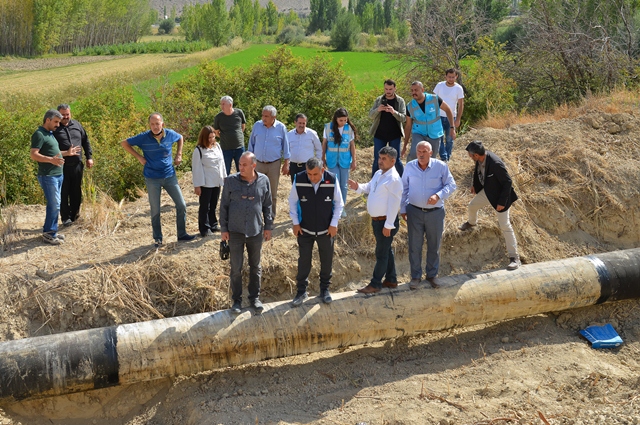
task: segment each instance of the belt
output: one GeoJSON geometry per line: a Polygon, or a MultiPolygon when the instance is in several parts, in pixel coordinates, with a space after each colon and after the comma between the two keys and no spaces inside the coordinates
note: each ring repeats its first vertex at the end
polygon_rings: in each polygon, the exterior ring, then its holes
{"type": "Polygon", "coordinates": [[[257,160],[258,163],[269,164],[279,161],[279,160],[280,159],[268,162],[257,160]]]}
{"type": "Polygon", "coordinates": [[[442,209],[442,207],[428,208],[424,208],[418,207],[412,204],[408,204],[410,205],[414,208],[419,210],[423,212],[431,212],[433,211],[442,209]]]}
{"type": "Polygon", "coordinates": [[[301,168],[306,166],[306,162],[291,162],[291,165],[296,165],[296,166],[301,168]]]}
{"type": "Polygon", "coordinates": [[[372,217],[370,218],[374,221],[385,221],[387,217],[385,216],[380,216],[378,217],[372,217]]]}
{"type": "Polygon", "coordinates": [[[307,234],[314,236],[321,236],[328,233],[328,229],[323,231],[317,232],[313,232],[303,228],[300,229],[307,234]]]}

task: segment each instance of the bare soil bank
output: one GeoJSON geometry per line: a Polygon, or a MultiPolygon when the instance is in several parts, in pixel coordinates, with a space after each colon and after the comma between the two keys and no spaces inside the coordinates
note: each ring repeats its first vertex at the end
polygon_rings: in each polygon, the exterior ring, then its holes
{"type": "MultiPolygon", "coordinates": [[[[180,378],[4,406],[0,413],[0,424],[314,424],[546,424],[640,424],[640,306],[636,300],[416,336],[393,341],[264,362],[180,378]],[[593,350],[577,331],[593,323],[611,323],[626,342],[615,350],[593,350]]],[[[82,221],[66,230],[67,243],[59,247],[44,246],[39,236],[45,209],[41,206],[16,207],[13,231],[6,237],[0,259],[0,341],[228,307],[228,263],[218,260],[218,236],[177,245],[171,200],[163,198],[163,222],[168,244],[156,253],[152,246],[147,200],[143,197],[137,202],[121,205],[99,202],[84,209],[82,221]]],[[[513,207],[512,219],[524,263],[530,263],[640,246],[638,181],[640,166],[640,120],[636,114],[610,114],[590,110],[577,119],[514,126],[506,130],[485,129],[470,131],[457,142],[450,165],[459,189],[447,203],[447,219],[442,251],[441,276],[504,267],[507,261],[504,243],[492,210],[483,211],[480,226],[467,235],[456,228],[466,219],[472,164],[463,149],[469,140],[480,139],[506,161],[521,199],[513,207]]],[[[334,291],[351,291],[367,283],[373,266],[373,239],[363,200],[351,192],[347,203],[348,217],[340,225],[333,281],[334,291]]],[[[275,240],[264,245],[263,298],[267,301],[290,299],[294,290],[297,252],[285,206],[290,180],[282,177],[275,240]]],[[[400,281],[409,280],[405,226],[395,239],[400,281]]],[[[190,174],[181,180],[189,208],[188,230],[196,232],[197,200],[190,185],[190,174]]],[[[371,148],[359,151],[359,168],[353,175],[360,182],[368,179],[372,154],[371,148]]],[[[312,295],[318,292],[316,273],[311,289],[312,295]]]]}

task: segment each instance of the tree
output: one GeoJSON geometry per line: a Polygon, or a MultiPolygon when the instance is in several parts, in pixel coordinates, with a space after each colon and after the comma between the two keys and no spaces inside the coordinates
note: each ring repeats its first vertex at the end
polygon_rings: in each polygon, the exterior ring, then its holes
{"type": "Polygon", "coordinates": [[[358,25],[357,18],[351,13],[344,11],[339,14],[339,15],[331,33],[330,43],[333,48],[339,51],[352,51],[355,44],[357,37],[360,32],[360,26],[358,25]]]}
{"type": "Polygon", "coordinates": [[[400,52],[401,59],[410,66],[412,71],[424,70],[425,65],[431,73],[441,76],[446,68],[452,67],[460,68],[460,60],[471,53],[474,46],[479,38],[490,33],[492,27],[480,12],[474,9],[473,3],[468,0],[449,0],[445,2],[440,2],[428,0],[419,0],[414,4],[410,17],[411,35],[415,44],[403,48],[400,52]]]}
{"type": "Polygon", "coordinates": [[[269,0],[268,4],[267,4],[265,12],[266,18],[266,30],[267,34],[273,34],[277,31],[278,19],[278,11],[275,5],[272,0],[269,0]]]}
{"type": "Polygon", "coordinates": [[[310,9],[308,33],[313,33],[319,30],[323,31],[331,29],[332,26],[342,8],[340,0],[310,0],[310,9]]]}
{"type": "Polygon", "coordinates": [[[360,16],[360,25],[363,32],[369,33],[373,33],[374,27],[374,5],[371,3],[367,3],[363,8],[362,14],[360,16]]]}
{"type": "Polygon", "coordinates": [[[175,28],[175,21],[170,18],[169,18],[162,20],[159,25],[159,33],[170,34],[172,33],[174,28],[175,28]]]}

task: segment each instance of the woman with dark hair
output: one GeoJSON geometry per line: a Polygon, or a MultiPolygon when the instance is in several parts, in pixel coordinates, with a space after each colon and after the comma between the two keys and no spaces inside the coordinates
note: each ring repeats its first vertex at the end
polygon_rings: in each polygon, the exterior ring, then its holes
{"type": "Polygon", "coordinates": [[[199,134],[197,146],[192,155],[192,175],[195,194],[199,196],[199,204],[198,223],[200,235],[204,237],[211,236],[215,232],[220,230],[217,217],[215,212],[220,194],[220,189],[227,175],[222,149],[216,141],[214,129],[210,126],[204,126],[199,134]]]}
{"type": "MultiPolygon", "coordinates": [[[[339,183],[344,204],[346,205],[347,187],[350,171],[356,169],[356,160],[355,141],[358,136],[356,128],[349,119],[348,113],[345,108],[338,108],[334,113],[332,121],[324,125],[323,146],[323,161],[330,172],[335,174],[339,183]]],[[[342,217],[347,217],[343,208],[342,217]]]]}

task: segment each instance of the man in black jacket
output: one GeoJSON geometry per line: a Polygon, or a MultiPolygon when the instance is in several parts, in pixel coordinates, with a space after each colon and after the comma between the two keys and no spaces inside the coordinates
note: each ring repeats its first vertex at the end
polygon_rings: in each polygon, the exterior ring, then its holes
{"type": "Polygon", "coordinates": [[[496,210],[500,227],[504,235],[510,262],[506,269],[515,270],[521,265],[517,249],[517,244],[514,232],[509,220],[509,208],[518,198],[512,186],[512,181],[502,160],[494,153],[486,150],[481,141],[472,141],[466,148],[469,156],[475,163],[475,167],[471,192],[475,195],[468,207],[468,220],[458,228],[463,231],[469,230],[477,224],[477,215],[479,210],[489,204],[496,210]]]}
{"type": "Polygon", "coordinates": [[[78,217],[82,200],[82,182],[84,166],[82,159],[82,150],[84,150],[87,168],[91,168],[94,164],[92,157],[92,150],[85,130],[80,123],[72,118],[69,104],[60,104],[57,109],[63,117],[58,128],[52,133],[58,142],[60,150],[67,150],[71,147],[76,147],[78,154],[66,157],[63,170],[64,177],[61,194],[60,215],[63,225],[67,226],[72,224],[78,217]]]}

